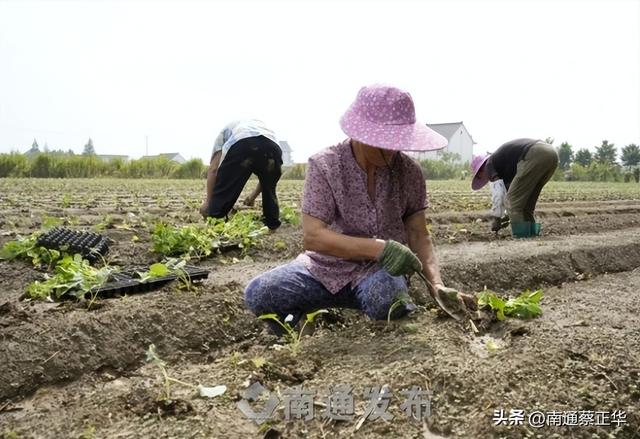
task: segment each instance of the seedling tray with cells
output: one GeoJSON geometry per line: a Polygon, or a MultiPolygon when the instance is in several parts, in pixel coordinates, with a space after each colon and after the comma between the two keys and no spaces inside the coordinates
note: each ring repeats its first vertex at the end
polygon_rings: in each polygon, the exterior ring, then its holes
{"type": "Polygon", "coordinates": [[[67,228],[57,227],[40,236],[35,244],[46,248],[58,250],[73,254],[77,253],[91,262],[95,261],[99,256],[103,256],[109,251],[109,242],[108,238],[96,233],[85,231],[72,230],[67,228]]]}
{"type": "MultiPolygon", "coordinates": [[[[134,270],[115,273],[111,274],[111,280],[101,287],[97,289],[96,296],[106,298],[120,295],[129,294],[144,293],[161,287],[171,281],[178,279],[179,274],[173,273],[163,276],[145,280],[141,280],[138,272],[134,270]]],[[[190,282],[200,281],[208,277],[209,271],[195,266],[187,265],[182,268],[184,277],[190,282]]],[[[92,295],[88,292],[87,296],[92,295]]]]}

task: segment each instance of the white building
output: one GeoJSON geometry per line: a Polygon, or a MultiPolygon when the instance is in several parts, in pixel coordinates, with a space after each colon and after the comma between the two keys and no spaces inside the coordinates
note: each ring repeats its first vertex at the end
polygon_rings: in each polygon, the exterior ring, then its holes
{"type": "Polygon", "coordinates": [[[279,144],[282,151],[282,155],[283,165],[287,166],[292,164],[293,163],[291,155],[292,151],[290,146],[288,142],[286,141],[279,141],[279,144]]]}
{"type": "Polygon", "coordinates": [[[443,150],[415,153],[410,154],[417,160],[430,159],[439,159],[438,155],[446,152],[456,154],[459,156],[458,162],[463,163],[471,163],[473,152],[473,145],[476,143],[471,136],[462,122],[452,123],[427,124],[427,126],[443,136],[448,140],[448,145],[443,150]]]}

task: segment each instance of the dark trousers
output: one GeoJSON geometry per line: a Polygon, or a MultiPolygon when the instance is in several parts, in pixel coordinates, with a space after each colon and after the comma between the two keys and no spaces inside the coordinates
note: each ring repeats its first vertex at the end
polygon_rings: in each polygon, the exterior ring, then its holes
{"type": "Polygon", "coordinates": [[[233,207],[252,173],[258,177],[262,190],[262,205],[265,225],[271,229],[275,229],[280,226],[278,201],[276,191],[276,187],[282,172],[282,152],[278,144],[263,136],[258,136],[240,140],[230,148],[219,167],[213,193],[213,200],[209,200],[209,207],[208,216],[216,218],[225,218],[233,207]]]}
{"type": "MultiPolygon", "coordinates": [[[[257,316],[275,312],[282,323],[290,313],[294,319],[289,323],[293,326],[308,313],[326,308],[345,308],[360,309],[372,319],[382,320],[401,317],[417,307],[412,303],[406,303],[402,306],[396,306],[389,317],[389,311],[400,294],[408,294],[407,280],[403,277],[390,275],[386,270],[381,269],[366,277],[355,287],[346,286],[336,294],[329,292],[309,271],[302,261],[295,260],[264,273],[251,280],[245,290],[245,304],[257,316]]],[[[282,330],[276,322],[267,321],[267,323],[276,334],[281,334],[282,330]]]]}

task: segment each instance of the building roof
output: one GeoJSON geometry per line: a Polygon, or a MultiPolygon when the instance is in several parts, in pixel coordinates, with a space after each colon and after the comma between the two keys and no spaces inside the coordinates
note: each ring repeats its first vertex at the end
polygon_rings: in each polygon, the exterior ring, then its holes
{"type": "Polygon", "coordinates": [[[440,134],[448,140],[453,136],[460,127],[464,127],[466,132],[468,133],[473,143],[476,144],[475,140],[473,138],[469,132],[464,125],[462,121],[459,122],[447,123],[429,124],[425,124],[430,128],[440,134]]]}
{"type": "Polygon", "coordinates": [[[426,125],[444,137],[448,140],[452,137],[461,126],[463,126],[463,121],[460,122],[448,123],[428,124],[426,125]]]}

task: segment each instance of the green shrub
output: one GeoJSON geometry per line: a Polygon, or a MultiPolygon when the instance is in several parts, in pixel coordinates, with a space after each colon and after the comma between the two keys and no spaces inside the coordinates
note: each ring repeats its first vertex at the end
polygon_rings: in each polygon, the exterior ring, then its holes
{"type": "Polygon", "coordinates": [[[290,166],[286,166],[283,170],[283,174],[281,178],[287,180],[304,180],[306,175],[306,167],[307,167],[306,163],[298,163],[290,166]]]}
{"type": "Polygon", "coordinates": [[[433,180],[460,179],[467,179],[470,174],[470,167],[469,163],[459,163],[460,157],[458,154],[445,152],[438,154],[438,159],[424,159],[419,161],[423,174],[426,179],[433,180]]]}
{"type": "Polygon", "coordinates": [[[13,152],[6,154],[0,154],[0,178],[15,177],[56,178],[85,178],[106,177],[129,178],[163,178],[196,179],[203,178],[206,173],[206,168],[199,159],[193,159],[183,164],[176,163],[164,157],[149,158],[127,161],[118,158],[105,162],[95,155],[78,155],[56,152],[35,154],[30,156],[13,152]]]}
{"type": "Polygon", "coordinates": [[[0,154],[0,178],[7,177],[24,177],[28,171],[28,160],[26,156],[16,152],[12,152],[8,154],[0,154]]]}
{"type": "Polygon", "coordinates": [[[587,167],[576,163],[571,164],[567,179],[573,181],[589,181],[616,182],[627,181],[624,177],[621,167],[615,164],[603,163],[593,161],[587,167]]]}

